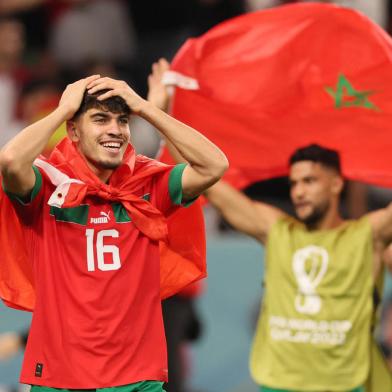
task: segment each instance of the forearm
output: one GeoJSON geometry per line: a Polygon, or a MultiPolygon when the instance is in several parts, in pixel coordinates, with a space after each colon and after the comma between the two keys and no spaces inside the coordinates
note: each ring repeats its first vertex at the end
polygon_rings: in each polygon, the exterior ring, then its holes
{"type": "Polygon", "coordinates": [[[392,202],[387,207],[379,210],[377,210],[368,214],[369,219],[372,226],[374,238],[375,242],[382,244],[382,247],[385,248],[392,245],[392,202]]]}
{"type": "Polygon", "coordinates": [[[253,202],[241,192],[237,190],[223,180],[222,180],[217,183],[205,191],[204,193],[211,205],[215,207],[229,224],[235,229],[246,234],[257,236],[259,232],[259,226],[255,222],[260,223],[260,220],[255,219],[256,217],[256,209],[253,202]]]}
{"type": "Polygon", "coordinates": [[[51,113],[49,115],[24,129],[6,144],[0,152],[1,171],[3,175],[11,171],[23,170],[23,168],[30,168],[33,162],[46,146],[50,138],[59,126],[64,122],[67,117],[67,112],[65,108],[59,107],[51,113]]]}
{"type": "Polygon", "coordinates": [[[205,191],[204,194],[212,206],[214,206],[231,225],[237,229],[244,224],[248,224],[249,222],[253,221],[256,213],[255,207],[253,201],[242,193],[242,192],[236,189],[223,180],[221,180],[205,191]]]}
{"type": "Polygon", "coordinates": [[[171,143],[174,149],[178,151],[177,160],[179,155],[195,170],[204,175],[213,175],[219,178],[226,169],[228,165],[226,157],[221,150],[196,130],[180,122],[147,102],[140,111],[139,115],[148,121],[158,129],[166,140],[171,143]]]}
{"type": "Polygon", "coordinates": [[[284,215],[282,211],[272,206],[265,203],[254,201],[241,192],[222,180],[210,188],[204,193],[209,201],[222,215],[231,226],[242,233],[252,236],[261,243],[265,243],[269,231],[272,226],[278,219],[284,215]]]}

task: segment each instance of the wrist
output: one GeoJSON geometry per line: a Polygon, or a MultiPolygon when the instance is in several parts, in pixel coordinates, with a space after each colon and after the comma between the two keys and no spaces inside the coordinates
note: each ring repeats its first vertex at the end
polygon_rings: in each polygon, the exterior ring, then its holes
{"type": "Polygon", "coordinates": [[[163,111],[167,113],[169,108],[169,101],[170,101],[168,97],[161,97],[155,96],[152,94],[151,94],[147,97],[147,101],[149,102],[163,111]]]}
{"type": "Polygon", "coordinates": [[[132,113],[144,118],[148,118],[150,116],[154,109],[157,109],[154,104],[146,100],[143,99],[131,108],[132,112],[132,113]]]}
{"type": "Polygon", "coordinates": [[[63,121],[69,120],[73,117],[76,112],[74,108],[69,105],[65,104],[62,104],[57,107],[54,112],[56,112],[59,116],[63,118],[63,121]]]}

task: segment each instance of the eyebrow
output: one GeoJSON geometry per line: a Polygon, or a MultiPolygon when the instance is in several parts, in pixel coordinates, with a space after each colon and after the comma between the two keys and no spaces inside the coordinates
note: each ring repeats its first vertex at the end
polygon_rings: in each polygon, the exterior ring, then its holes
{"type": "MultiPolygon", "coordinates": [[[[110,118],[111,116],[105,112],[97,112],[90,115],[90,118],[94,119],[95,118],[110,118]]],[[[119,119],[129,119],[129,115],[125,114],[122,114],[117,117],[119,119]]]]}
{"type": "Polygon", "coordinates": [[[110,116],[107,113],[103,112],[96,112],[98,113],[94,113],[89,116],[92,118],[100,117],[107,118],[110,116]]]}
{"type": "Polygon", "coordinates": [[[290,179],[290,178],[288,179],[290,184],[292,184],[300,181],[304,181],[317,178],[315,175],[307,175],[299,179],[290,179]]]}

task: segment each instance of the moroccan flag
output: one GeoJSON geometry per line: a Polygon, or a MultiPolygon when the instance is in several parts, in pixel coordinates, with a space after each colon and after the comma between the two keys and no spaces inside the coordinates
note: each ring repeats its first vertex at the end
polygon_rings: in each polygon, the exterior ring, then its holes
{"type": "Polygon", "coordinates": [[[239,188],[256,181],[287,174],[287,160],[294,149],[315,142],[341,152],[344,173],[347,178],[392,187],[392,53],[392,39],[379,27],[363,15],[353,10],[332,5],[315,3],[298,3],[247,14],[222,23],[200,37],[186,42],[174,59],[170,76],[177,85],[174,97],[172,112],[176,118],[196,128],[219,146],[227,155],[231,165],[226,179],[239,188]]]}
{"type": "MultiPolygon", "coordinates": [[[[202,207],[205,201],[201,195],[193,204],[184,209],[179,210],[173,215],[168,218],[169,244],[160,243],[160,251],[161,259],[171,260],[171,263],[161,263],[161,275],[167,275],[165,286],[170,289],[169,279],[171,274],[167,272],[168,267],[174,270],[175,267],[184,263],[183,259],[191,261],[194,265],[198,266],[204,272],[202,277],[206,276],[206,244],[204,218],[202,207]],[[176,252],[171,251],[175,248],[176,252]]],[[[204,290],[204,286],[202,281],[193,279],[191,284],[186,285],[181,291],[171,289],[171,293],[176,292],[180,295],[186,297],[198,297],[204,290]]],[[[166,149],[161,149],[158,153],[157,160],[171,165],[176,163],[166,149]]],[[[161,296],[163,299],[169,296],[161,289],[161,296]]],[[[186,277],[188,273],[184,273],[183,276],[186,277]]]]}

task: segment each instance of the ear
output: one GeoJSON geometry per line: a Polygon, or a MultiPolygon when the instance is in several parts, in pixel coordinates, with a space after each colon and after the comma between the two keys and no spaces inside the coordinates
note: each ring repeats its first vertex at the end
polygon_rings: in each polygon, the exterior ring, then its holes
{"type": "Polygon", "coordinates": [[[79,133],[76,126],[76,122],[72,120],[68,120],[66,123],[66,128],[68,136],[73,142],[78,142],[79,140],[79,133]]]}
{"type": "Polygon", "coordinates": [[[335,175],[332,181],[332,185],[331,187],[332,193],[336,195],[340,195],[343,190],[344,185],[344,181],[342,177],[339,175],[335,175]]]}

